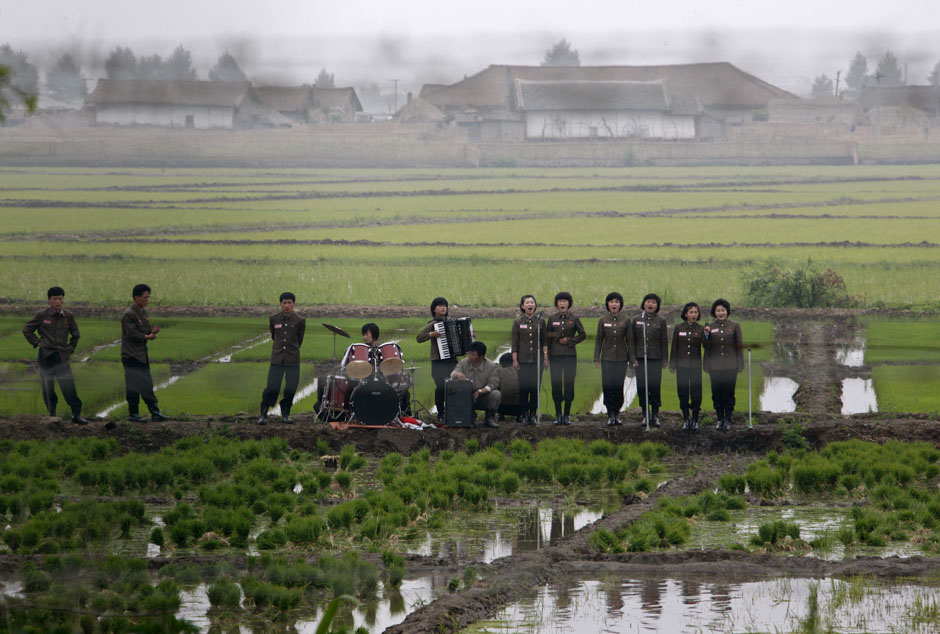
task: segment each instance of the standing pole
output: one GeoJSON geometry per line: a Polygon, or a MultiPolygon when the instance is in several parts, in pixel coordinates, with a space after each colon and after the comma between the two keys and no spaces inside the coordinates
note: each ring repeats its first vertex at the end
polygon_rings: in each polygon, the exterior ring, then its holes
{"type": "Polygon", "coordinates": [[[536,379],[537,393],[536,391],[537,401],[536,424],[540,426],[541,420],[541,385],[542,367],[541,362],[543,351],[542,352],[541,333],[541,325],[542,311],[540,311],[536,317],[537,321],[537,375],[536,379]]]}
{"type": "Polygon", "coordinates": [[[648,373],[648,350],[645,316],[645,312],[644,311],[643,327],[644,347],[644,390],[645,420],[646,422],[645,431],[650,431],[649,400],[648,373]]]}
{"type": "Polygon", "coordinates": [[[748,418],[749,422],[748,429],[753,429],[752,414],[752,391],[751,384],[752,386],[751,363],[751,348],[749,345],[748,350],[748,418]]]}

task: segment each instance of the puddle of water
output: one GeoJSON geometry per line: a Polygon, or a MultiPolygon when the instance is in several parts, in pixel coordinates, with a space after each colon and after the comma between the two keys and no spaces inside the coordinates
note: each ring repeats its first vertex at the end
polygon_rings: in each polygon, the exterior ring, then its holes
{"type": "MultiPolygon", "coordinates": [[[[96,414],[96,417],[101,418],[105,418],[110,415],[110,413],[114,411],[126,403],[126,400],[122,400],[113,404],[96,414]]],[[[170,377],[166,380],[154,386],[154,392],[161,390],[173,384],[182,379],[184,375],[176,375],[170,377]]]]}
{"type": "Polygon", "coordinates": [[[605,515],[601,508],[579,508],[574,510],[554,509],[550,507],[527,508],[502,509],[496,516],[484,516],[469,514],[455,523],[460,526],[459,533],[439,531],[426,533],[424,540],[411,542],[403,545],[407,553],[440,558],[455,558],[461,562],[489,563],[497,559],[517,553],[538,550],[597,521],[605,515]]]}
{"type": "Polygon", "coordinates": [[[751,537],[757,535],[759,526],[764,523],[779,521],[798,524],[800,531],[800,538],[808,543],[819,538],[832,537],[831,544],[827,549],[815,549],[806,551],[805,556],[832,561],[839,561],[862,556],[907,558],[924,554],[917,545],[909,542],[894,542],[883,548],[855,545],[848,549],[834,537],[840,527],[853,525],[850,509],[812,506],[796,506],[792,507],[753,507],[745,511],[731,511],[731,522],[719,522],[699,521],[693,524],[689,547],[698,549],[727,548],[734,544],[748,544],[751,537]]]}
{"type": "Polygon", "coordinates": [[[872,379],[852,378],[845,378],[842,383],[842,408],[841,413],[844,415],[873,412],[878,412],[877,400],[872,379]]]}
{"type": "Polygon", "coordinates": [[[841,346],[836,349],[835,357],[837,362],[842,365],[849,367],[861,367],[864,363],[864,357],[866,344],[864,339],[858,339],[849,346],[841,346]]]}
{"type": "Polygon", "coordinates": [[[465,629],[464,633],[521,633],[534,634],[596,632],[754,632],[809,631],[803,622],[809,611],[809,598],[815,589],[819,607],[818,631],[838,631],[844,634],[896,631],[920,634],[936,631],[936,621],[918,622],[914,615],[922,615],[940,602],[940,588],[911,585],[879,585],[869,579],[851,583],[827,577],[819,580],[781,578],[776,580],[744,583],[710,583],[672,579],[639,580],[573,581],[539,588],[535,596],[519,602],[501,611],[494,620],[465,629]]]}
{"type": "Polygon", "coordinates": [[[194,625],[199,628],[200,632],[207,632],[211,624],[207,614],[211,606],[207,592],[208,587],[206,583],[201,583],[194,588],[188,588],[181,589],[179,594],[180,602],[180,606],[175,616],[178,619],[185,619],[194,625]]]}
{"type": "MultiPolygon", "coordinates": [[[[625,381],[624,388],[624,404],[619,411],[626,411],[627,406],[636,398],[637,394],[636,378],[627,376],[625,381]]],[[[592,406],[591,414],[602,414],[606,413],[603,401],[603,394],[601,394],[592,406]]]]}
{"type": "Polygon", "coordinates": [[[23,598],[24,596],[24,587],[21,582],[13,580],[6,581],[0,581],[0,597],[23,598]]]}
{"type": "Polygon", "coordinates": [[[760,397],[760,410],[775,413],[787,413],[796,411],[796,404],[793,397],[800,384],[787,377],[765,377],[763,391],[760,397]]]}

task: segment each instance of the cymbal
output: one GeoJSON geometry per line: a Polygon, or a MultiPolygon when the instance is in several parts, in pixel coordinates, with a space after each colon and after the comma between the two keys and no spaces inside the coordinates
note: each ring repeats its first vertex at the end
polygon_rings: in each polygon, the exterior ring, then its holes
{"type": "Polygon", "coordinates": [[[323,326],[334,333],[347,338],[351,338],[351,335],[345,331],[341,328],[337,326],[321,322],[323,326]]]}
{"type": "Polygon", "coordinates": [[[419,366],[410,366],[412,367],[403,368],[403,370],[410,371],[421,369],[421,367],[419,366]]]}

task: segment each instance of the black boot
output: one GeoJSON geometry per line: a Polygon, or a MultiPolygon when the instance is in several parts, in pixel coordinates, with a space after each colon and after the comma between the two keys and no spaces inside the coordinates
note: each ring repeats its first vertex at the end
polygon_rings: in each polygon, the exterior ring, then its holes
{"type": "Polygon", "coordinates": [[[683,430],[687,430],[691,429],[691,424],[688,407],[682,407],[681,409],[683,416],[684,423],[682,429],[683,430]]]}
{"type": "Polygon", "coordinates": [[[82,417],[80,412],[74,412],[71,418],[71,422],[82,425],[86,425],[89,421],[83,417],[82,417]]]}
{"type": "Polygon", "coordinates": [[[283,404],[281,407],[281,419],[283,423],[288,424],[293,424],[294,422],[290,417],[290,408],[285,408],[283,404]]]}
{"type": "Polygon", "coordinates": [[[608,412],[608,420],[606,425],[609,426],[613,426],[616,424],[614,415],[612,413],[608,412]]]}
{"type": "Polygon", "coordinates": [[[653,407],[651,411],[652,420],[651,423],[653,427],[659,428],[661,425],[660,421],[658,417],[658,407],[653,407]]]}
{"type": "Polygon", "coordinates": [[[146,417],[141,416],[136,412],[129,414],[128,419],[131,422],[146,423],[147,421],[146,417]]]}
{"type": "Polygon", "coordinates": [[[719,430],[723,428],[724,419],[723,418],[723,410],[716,408],[715,417],[717,422],[715,428],[719,430]]]}
{"type": "Polygon", "coordinates": [[[698,430],[700,422],[699,417],[699,409],[692,409],[691,430],[698,430]]]}
{"type": "Polygon", "coordinates": [[[613,423],[615,426],[619,426],[623,424],[621,420],[619,418],[619,412],[615,412],[613,415],[613,423]]]}
{"type": "Polygon", "coordinates": [[[732,416],[733,410],[729,409],[725,411],[725,418],[724,429],[729,431],[732,427],[732,416]]]}
{"type": "Polygon", "coordinates": [[[169,417],[164,415],[158,410],[151,410],[151,422],[162,422],[170,419],[169,417]]]}
{"type": "Polygon", "coordinates": [[[564,424],[564,418],[562,413],[560,409],[556,411],[556,419],[554,424],[557,426],[560,426],[564,424]]]}
{"type": "Polygon", "coordinates": [[[563,425],[567,426],[571,426],[570,416],[569,414],[565,414],[563,418],[563,425]]]}
{"type": "Polygon", "coordinates": [[[530,421],[531,426],[539,426],[540,424],[539,418],[535,411],[531,412],[530,413],[530,421]]]}
{"type": "Polygon", "coordinates": [[[267,418],[268,406],[261,404],[260,409],[260,416],[257,422],[258,425],[267,425],[267,418]]]}
{"type": "Polygon", "coordinates": [[[486,410],[484,419],[483,423],[483,427],[490,428],[498,428],[499,426],[495,421],[495,414],[494,410],[486,410]]]}

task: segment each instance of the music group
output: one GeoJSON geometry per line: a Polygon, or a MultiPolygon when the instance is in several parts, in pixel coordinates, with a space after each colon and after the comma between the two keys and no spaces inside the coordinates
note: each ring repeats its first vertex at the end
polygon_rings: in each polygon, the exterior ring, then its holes
{"type": "MultiPolygon", "coordinates": [[[[623,295],[612,291],[605,299],[606,314],[598,320],[593,359],[602,376],[603,400],[610,426],[622,425],[619,413],[624,404],[624,382],[629,368],[635,373],[643,425],[659,427],[661,372],[667,368],[677,375],[677,391],[686,430],[699,428],[702,396],[702,370],[709,372],[717,429],[730,429],[737,375],[744,367],[741,325],[729,319],[731,308],[727,300],[715,299],[710,310],[712,321],[703,324],[700,306],[691,301],[683,306],[680,322],[674,327],[670,346],[666,320],[659,315],[661,300],[654,292],[643,297],[638,314],[625,316],[623,295]]],[[[514,413],[525,425],[538,425],[538,392],[542,370],[549,368],[556,425],[569,425],[577,365],[576,346],[587,337],[580,319],[572,313],[573,296],[561,291],[554,298],[555,311],[545,319],[533,294],[523,295],[511,332],[511,350],[497,364],[486,358],[486,344],[473,339],[472,329],[465,328],[453,337],[451,325],[469,326],[470,319],[451,320],[448,301],[441,296],[430,302],[431,321],[416,335],[417,342],[431,341],[431,371],[435,386],[435,403],[440,420],[444,420],[446,381],[463,380],[472,382],[473,409],[485,411],[483,426],[496,427],[496,411],[514,413]],[[518,384],[518,406],[511,409],[503,406],[500,388],[518,384]]],[[[363,326],[363,343],[348,347],[341,366],[351,385],[337,386],[333,376],[320,383],[317,413],[328,417],[332,406],[347,412],[353,382],[368,382],[368,398],[362,398],[362,416],[384,419],[386,408],[394,408],[395,415],[409,413],[412,378],[404,373],[402,350],[394,343],[379,344],[379,327],[372,322],[363,326]]],[[[43,400],[51,416],[56,414],[55,381],[72,410],[72,422],[86,425],[69,364],[80,336],[73,314],[64,308],[64,290],[56,285],[47,291],[48,307],[37,312],[21,330],[29,343],[39,349],[38,360],[43,400]]],[[[267,382],[261,397],[259,424],[266,424],[268,412],[280,395],[281,422],[292,423],[290,413],[300,376],[300,350],[305,332],[305,319],[294,311],[295,296],[288,291],[279,295],[280,311],[268,317],[272,346],[267,382]]],[[[121,354],[130,422],[146,422],[138,410],[142,398],[154,421],[168,420],[159,410],[150,373],[147,343],[158,336],[159,326],[151,324],[147,309],[152,289],[140,283],[132,291],[133,304],[122,314],[121,354]]]]}

